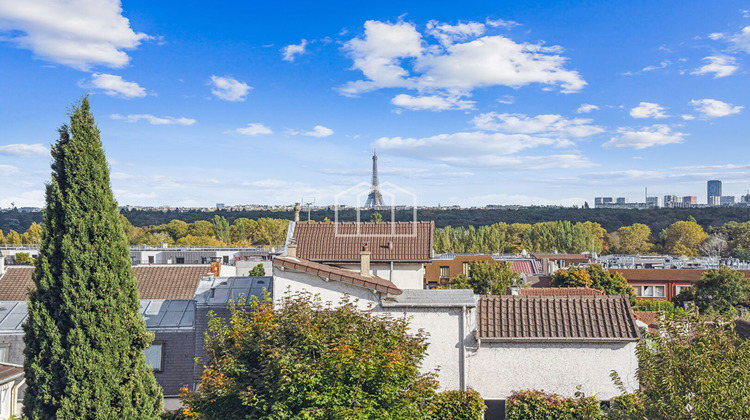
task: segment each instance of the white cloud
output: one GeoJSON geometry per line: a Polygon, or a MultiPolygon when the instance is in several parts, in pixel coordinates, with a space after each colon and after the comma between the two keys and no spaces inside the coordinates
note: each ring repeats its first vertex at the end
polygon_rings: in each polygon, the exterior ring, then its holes
{"type": "Polygon", "coordinates": [[[412,110],[430,110],[434,111],[453,110],[465,110],[474,108],[475,101],[461,100],[457,97],[447,97],[436,95],[414,96],[406,94],[399,94],[392,99],[391,104],[412,110]]]}
{"type": "Polygon", "coordinates": [[[82,70],[88,70],[96,64],[114,68],[121,68],[129,63],[130,57],[123,51],[133,49],[150,36],[143,33],[136,33],[131,29],[129,20],[122,16],[122,8],[119,0],[89,0],[77,1],[55,0],[29,0],[15,1],[0,1],[0,31],[7,32],[2,39],[7,40],[22,48],[31,50],[39,58],[82,70]]]}
{"type": "Polygon", "coordinates": [[[373,147],[378,150],[389,150],[404,156],[408,156],[423,159],[447,161],[455,157],[476,158],[484,156],[513,154],[524,150],[543,146],[552,147],[568,147],[574,145],[570,140],[520,134],[491,133],[479,132],[460,132],[449,134],[441,134],[429,137],[418,138],[384,137],[378,139],[373,142],[373,147]]]}
{"type": "Polygon", "coordinates": [[[0,155],[6,155],[26,158],[45,157],[49,157],[49,149],[41,144],[10,144],[6,145],[0,146],[0,155]]]}
{"type": "Polygon", "coordinates": [[[721,33],[712,33],[708,35],[708,38],[712,40],[716,40],[723,39],[725,36],[725,34],[721,33]]]}
{"type": "Polygon", "coordinates": [[[340,93],[348,97],[383,88],[402,88],[418,90],[421,96],[461,97],[470,95],[471,91],[477,88],[491,86],[504,86],[519,87],[534,83],[544,84],[546,89],[557,86],[565,93],[578,91],[587,84],[577,72],[565,69],[566,58],[561,56],[562,48],[558,46],[545,46],[541,44],[517,43],[503,36],[483,36],[486,30],[486,24],[474,22],[463,22],[453,25],[432,21],[426,27],[425,35],[438,41],[429,43],[413,24],[402,22],[394,23],[366,21],[364,37],[352,39],[345,44],[344,49],[353,61],[353,68],[362,72],[366,79],[350,82],[339,88],[340,93]]]}
{"type": "Polygon", "coordinates": [[[603,128],[591,124],[592,120],[579,118],[568,119],[556,114],[541,115],[530,117],[523,114],[514,114],[489,112],[480,114],[472,119],[471,123],[478,129],[492,131],[499,131],[514,134],[534,134],[542,136],[585,137],[604,132],[603,128]]]}
{"type": "Polygon", "coordinates": [[[695,118],[695,116],[688,114],[685,114],[681,115],[681,118],[686,121],[694,120],[695,118]]]}
{"type": "Polygon", "coordinates": [[[581,155],[575,154],[554,154],[556,155],[534,156],[500,156],[494,155],[470,157],[447,157],[440,160],[446,163],[460,167],[484,168],[493,169],[518,171],[523,170],[538,170],[584,168],[596,166],[597,165],[581,155]]]}
{"type": "Polygon", "coordinates": [[[617,137],[613,137],[601,146],[605,148],[627,148],[642,149],[653,146],[682,143],[686,134],[674,131],[668,125],[660,124],[656,124],[650,127],[645,127],[638,131],[626,128],[621,128],[617,131],[621,134],[617,137]]]}
{"type": "Polygon", "coordinates": [[[250,123],[247,127],[241,128],[234,130],[229,131],[236,133],[249,136],[253,136],[265,134],[272,134],[272,130],[268,127],[260,123],[250,123]]]}
{"type": "Polygon", "coordinates": [[[714,99],[703,99],[701,100],[691,100],[689,105],[695,107],[696,111],[701,113],[707,117],[722,117],[738,113],[745,107],[741,106],[737,106],[714,99]]]}
{"type": "Polygon", "coordinates": [[[294,44],[288,45],[281,50],[283,56],[283,60],[291,62],[295,60],[296,56],[304,54],[306,47],[308,43],[306,39],[302,39],[300,44],[294,44]]]}
{"type": "Polygon", "coordinates": [[[92,74],[91,87],[103,90],[106,95],[120,97],[126,99],[139,98],[147,96],[146,89],[134,82],[126,81],[120,76],[109,74],[102,74],[97,73],[92,74]]]}
{"type": "Polygon", "coordinates": [[[223,77],[212,75],[211,78],[211,83],[213,87],[212,94],[221,99],[234,102],[244,101],[246,96],[252,88],[248,85],[231,77],[223,77]]]}
{"type": "Polygon", "coordinates": [[[510,95],[503,95],[499,100],[498,98],[498,102],[504,104],[512,104],[516,101],[515,100],[514,96],[510,95]]]}
{"type": "Polygon", "coordinates": [[[733,74],[740,68],[736,65],[736,58],[729,56],[722,55],[718,56],[709,56],[704,58],[703,60],[709,63],[691,72],[691,74],[698,75],[714,74],[713,78],[719,78],[728,76],[733,74]]]}
{"type": "Polygon", "coordinates": [[[669,117],[664,112],[665,108],[655,103],[645,102],[641,102],[638,106],[631,109],[629,114],[634,118],[642,119],[643,118],[653,118],[657,119],[669,117]]]}
{"type": "Polygon", "coordinates": [[[168,116],[164,117],[158,117],[148,114],[130,114],[126,116],[118,114],[111,114],[110,119],[123,120],[130,123],[134,123],[144,119],[153,125],[180,125],[189,126],[195,124],[197,120],[183,117],[177,118],[168,116]]]}
{"type": "Polygon", "coordinates": [[[0,176],[5,177],[9,176],[13,176],[21,174],[21,170],[17,167],[16,166],[0,164],[0,176]]]}
{"type": "Polygon", "coordinates": [[[590,104],[583,104],[575,111],[580,114],[583,113],[589,113],[594,110],[598,110],[600,109],[598,106],[590,104]]]}
{"type": "Polygon", "coordinates": [[[486,18],[486,25],[494,28],[498,27],[502,27],[506,29],[512,29],[513,27],[520,26],[520,24],[514,21],[499,19],[493,20],[488,18],[487,20],[486,18]]]}
{"type": "Polygon", "coordinates": [[[747,53],[750,53],[750,26],[746,26],[738,33],[732,36],[730,40],[734,46],[734,47],[747,53]]]}
{"type": "Polygon", "coordinates": [[[320,125],[316,125],[312,131],[305,132],[301,133],[302,135],[315,137],[318,138],[322,138],[330,136],[335,132],[331,129],[320,125]]]}

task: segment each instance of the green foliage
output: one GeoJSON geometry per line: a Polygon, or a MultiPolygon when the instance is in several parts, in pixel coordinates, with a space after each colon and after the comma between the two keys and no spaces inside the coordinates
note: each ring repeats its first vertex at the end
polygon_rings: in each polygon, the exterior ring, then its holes
{"type": "Polygon", "coordinates": [[[587,287],[603,291],[609,295],[621,295],[625,294],[630,296],[631,304],[635,304],[635,292],[622,275],[616,272],[607,272],[598,264],[593,264],[585,268],[573,267],[558,270],[554,275],[551,282],[551,286],[556,287],[587,287]]]}
{"type": "Polygon", "coordinates": [[[262,264],[258,264],[249,272],[249,276],[257,276],[255,277],[265,276],[265,270],[262,264]]]}
{"type": "Polygon", "coordinates": [[[206,341],[207,352],[210,358],[203,371],[198,392],[183,392],[183,399],[189,411],[206,420],[243,418],[294,419],[426,419],[428,414],[422,403],[434,396],[436,384],[433,374],[420,374],[420,366],[427,349],[426,335],[421,331],[411,335],[407,319],[384,317],[358,308],[356,302],[344,297],[340,305],[325,305],[308,293],[285,297],[275,308],[270,300],[253,300],[246,306],[230,306],[231,322],[216,318],[211,320],[206,341]]]}
{"type": "Polygon", "coordinates": [[[750,419],[750,341],[740,339],[734,330],[734,323],[725,319],[710,323],[695,316],[690,317],[662,323],[660,330],[662,334],[648,337],[638,342],[637,351],[639,362],[638,378],[641,388],[636,395],[643,404],[646,419],[750,419]]]}
{"type": "Polygon", "coordinates": [[[562,253],[578,253],[590,251],[592,246],[596,242],[590,226],[585,226],[581,223],[574,224],[568,221],[556,221],[554,222],[544,222],[535,224],[524,234],[523,243],[524,248],[530,252],[549,252],[558,251],[562,253]]]}
{"type": "Polygon", "coordinates": [[[383,218],[382,214],[378,212],[375,212],[371,214],[370,221],[373,222],[383,222],[383,218]]]}
{"type": "Polygon", "coordinates": [[[508,287],[512,285],[514,280],[519,280],[519,275],[511,271],[511,266],[509,262],[484,261],[474,261],[470,263],[470,277],[467,279],[464,275],[459,275],[454,278],[451,283],[452,287],[458,289],[473,289],[474,293],[482,295],[488,294],[499,295],[507,294],[508,287]]]}
{"type": "Polygon", "coordinates": [[[160,418],[163,420],[187,420],[191,418],[184,414],[184,409],[176,409],[174,410],[166,410],[161,413],[160,418]]]}
{"type": "Polygon", "coordinates": [[[15,254],[15,259],[16,263],[21,264],[29,264],[33,265],[35,261],[30,255],[29,253],[21,252],[15,254]]]}
{"type": "Polygon", "coordinates": [[[633,310],[638,311],[655,311],[664,312],[670,320],[676,316],[681,317],[686,315],[685,311],[682,306],[669,301],[648,299],[636,299],[633,310]]]}
{"type": "Polygon", "coordinates": [[[708,236],[700,225],[694,221],[678,221],[669,226],[664,232],[664,249],[666,253],[670,255],[689,256],[696,256],[700,254],[700,248],[708,236]]]}
{"type": "Polygon", "coordinates": [[[692,288],[685,289],[674,299],[677,304],[691,300],[702,314],[714,314],[735,315],[739,306],[750,306],[750,280],[746,278],[743,273],[722,265],[718,270],[714,269],[705,272],[700,279],[694,282],[692,288]]]}
{"type": "Polygon", "coordinates": [[[472,289],[472,284],[471,286],[470,280],[465,274],[460,274],[451,279],[449,284],[452,289],[472,289]]]}
{"type": "Polygon", "coordinates": [[[223,243],[228,245],[231,241],[230,230],[230,226],[226,219],[222,216],[217,216],[213,217],[212,224],[214,237],[219,241],[223,243]]]}
{"type": "Polygon", "coordinates": [[[22,245],[22,239],[20,234],[14,230],[10,230],[6,236],[5,237],[5,244],[13,246],[18,246],[22,245]]]}
{"type": "Polygon", "coordinates": [[[543,391],[529,390],[514,393],[506,402],[506,420],[598,420],[607,418],[601,413],[598,400],[594,397],[577,396],[576,398],[563,398],[555,394],[548,394],[543,391]]]}
{"type": "Polygon", "coordinates": [[[635,223],[629,226],[625,226],[618,229],[615,236],[617,244],[616,247],[616,252],[623,254],[647,254],[652,252],[654,246],[651,240],[651,229],[646,225],[639,223],[635,223]]]}
{"type": "Polygon", "coordinates": [[[21,239],[22,243],[31,245],[38,244],[42,234],[42,226],[34,221],[24,234],[21,235],[21,239]]]}
{"type": "Polygon", "coordinates": [[[624,394],[613,398],[610,403],[610,408],[606,412],[606,418],[610,420],[632,420],[645,419],[645,407],[638,394],[632,394],[624,394]]]}
{"type": "Polygon", "coordinates": [[[127,240],[110,186],[109,171],[97,128],[85,97],[70,113],[71,125],[59,128],[60,139],[52,148],[52,178],[46,189],[46,204],[39,257],[33,276],[35,288],[29,295],[27,320],[24,324],[24,370],[27,387],[24,397],[23,416],[35,419],[111,419],[115,418],[157,419],[161,410],[162,392],[145,363],[144,351],[152,339],[140,314],[136,281],[132,272],[127,240]]]}
{"type": "Polygon", "coordinates": [[[434,420],[482,420],[485,408],[484,400],[478,392],[470,388],[465,391],[458,390],[452,391],[445,391],[438,394],[433,398],[429,405],[430,418],[434,420]]]}

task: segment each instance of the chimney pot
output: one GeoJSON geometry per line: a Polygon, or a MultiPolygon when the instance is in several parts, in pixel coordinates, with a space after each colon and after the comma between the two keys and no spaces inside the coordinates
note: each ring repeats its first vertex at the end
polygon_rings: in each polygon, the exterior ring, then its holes
{"type": "Polygon", "coordinates": [[[362,276],[371,277],[370,270],[370,266],[371,252],[369,251],[369,247],[365,241],[363,248],[360,254],[360,273],[362,276]]]}
{"type": "Polygon", "coordinates": [[[292,240],[290,244],[287,247],[287,253],[286,253],[288,257],[296,258],[297,246],[296,241],[292,240]]]}

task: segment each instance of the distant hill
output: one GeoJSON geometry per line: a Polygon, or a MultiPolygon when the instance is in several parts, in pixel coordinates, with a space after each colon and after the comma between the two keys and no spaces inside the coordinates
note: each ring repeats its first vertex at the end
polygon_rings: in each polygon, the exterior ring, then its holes
{"type": "MultiPolygon", "coordinates": [[[[477,209],[444,210],[430,209],[418,210],[418,220],[434,220],[437,227],[454,226],[481,226],[499,222],[512,223],[534,223],[547,221],[566,220],[573,222],[591,221],[601,224],[607,231],[612,232],[620,227],[638,223],[647,224],[655,234],[675,221],[684,220],[692,216],[705,228],[712,226],[720,226],[730,221],[743,222],[750,220],[750,208],[712,208],[635,210],[621,209],[594,209],[539,207],[527,207],[518,209],[495,209],[491,210],[477,209]]],[[[199,220],[210,220],[216,215],[223,215],[229,222],[242,217],[252,219],[266,217],[292,220],[294,212],[280,211],[248,211],[234,212],[224,211],[202,212],[168,212],[135,210],[122,212],[134,226],[141,226],[165,224],[174,219],[182,220],[189,223],[199,220]]],[[[22,233],[35,221],[41,223],[41,212],[25,213],[18,211],[0,212],[0,228],[6,235],[10,228],[22,233]]],[[[330,209],[311,212],[311,219],[321,221],[327,218],[334,221],[334,210],[330,209]]],[[[350,210],[341,212],[339,216],[340,221],[356,221],[356,211],[350,210]]],[[[413,213],[409,211],[401,211],[396,214],[396,221],[409,221],[413,213]]],[[[360,220],[369,221],[372,211],[362,211],[360,220]]],[[[384,220],[390,220],[390,215],[382,211],[384,220]]],[[[301,215],[302,220],[307,220],[307,212],[303,211],[301,215]]]]}

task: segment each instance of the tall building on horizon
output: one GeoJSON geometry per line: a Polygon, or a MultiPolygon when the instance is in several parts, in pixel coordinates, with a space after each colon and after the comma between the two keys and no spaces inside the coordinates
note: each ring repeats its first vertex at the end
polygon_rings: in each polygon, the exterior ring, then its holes
{"type": "Polygon", "coordinates": [[[719,180],[709,180],[707,183],[707,204],[713,206],[720,205],[720,202],[722,194],[722,182],[719,180]],[[717,196],[719,198],[713,198],[717,196]]]}
{"type": "Polygon", "coordinates": [[[384,206],[384,201],[381,193],[379,189],[379,185],[377,165],[377,156],[375,152],[372,158],[373,162],[372,171],[371,188],[366,201],[364,205],[365,208],[374,208],[384,206]]]}

